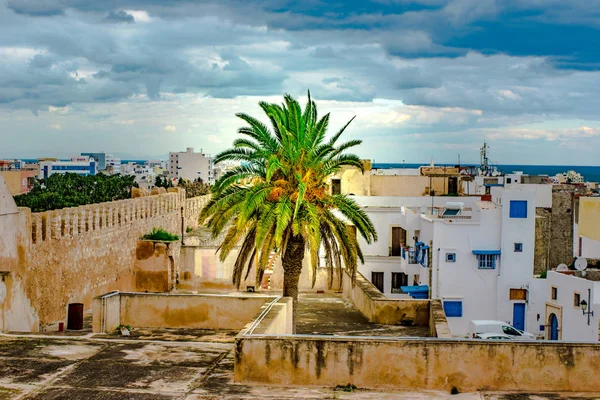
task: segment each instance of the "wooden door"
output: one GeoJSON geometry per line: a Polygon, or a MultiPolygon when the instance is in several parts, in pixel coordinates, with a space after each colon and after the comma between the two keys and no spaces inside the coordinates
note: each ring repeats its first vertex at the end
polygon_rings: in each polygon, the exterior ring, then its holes
{"type": "Polygon", "coordinates": [[[406,232],[403,228],[399,227],[392,227],[392,237],[391,256],[401,256],[401,248],[404,243],[406,243],[406,232]]]}

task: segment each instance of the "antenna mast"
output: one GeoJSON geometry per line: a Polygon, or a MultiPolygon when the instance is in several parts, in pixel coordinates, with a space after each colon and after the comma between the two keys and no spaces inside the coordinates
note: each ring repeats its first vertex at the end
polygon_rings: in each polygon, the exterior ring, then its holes
{"type": "Polygon", "coordinates": [[[489,166],[488,149],[489,149],[486,142],[485,141],[483,146],[480,150],[480,168],[482,172],[483,175],[488,175],[489,171],[489,166]]]}

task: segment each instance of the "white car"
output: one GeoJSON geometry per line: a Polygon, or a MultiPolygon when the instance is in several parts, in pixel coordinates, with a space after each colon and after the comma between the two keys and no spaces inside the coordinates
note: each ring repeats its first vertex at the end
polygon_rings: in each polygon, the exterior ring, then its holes
{"type": "Polygon", "coordinates": [[[481,333],[473,335],[475,336],[473,337],[477,339],[490,340],[512,340],[514,339],[510,336],[505,334],[497,333],[481,333]]]}
{"type": "Polygon", "coordinates": [[[535,336],[530,333],[522,331],[505,322],[490,320],[474,320],[470,322],[469,331],[469,336],[474,338],[476,334],[488,333],[493,334],[502,334],[507,335],[516,340],[535,340],[535,336]]]}

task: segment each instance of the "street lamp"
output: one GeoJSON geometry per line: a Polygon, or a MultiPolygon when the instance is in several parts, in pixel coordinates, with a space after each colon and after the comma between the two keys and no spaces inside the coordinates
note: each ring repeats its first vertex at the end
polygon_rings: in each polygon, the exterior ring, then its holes
{"type": "Polygon", "coordinates": [[[591,307],[591,289],[588,289],[588,299],[587,303],[585,299],[581,301],[580,306],[582,310],[584,316],[587,315],[587,324],[590,325],[590,317],[594,315],[592,310],[587,311],[588,305],[589,303],[591,307]]]}

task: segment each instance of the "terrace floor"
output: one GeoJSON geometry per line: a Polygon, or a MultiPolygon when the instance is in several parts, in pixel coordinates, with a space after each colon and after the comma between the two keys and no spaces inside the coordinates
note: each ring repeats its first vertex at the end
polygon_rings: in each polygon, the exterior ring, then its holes
{"type": "Polygon", "coordinates": [[[495,393],[467,393],[455,395],[439,391],[371,391],[358,388],[351,392],[329,388],[248,386],[233,384],[233,344],[203,342],[199,343],[166,342],[137,340],[127,341],[67,338],[59,339],[40,337],[19,338],[0,336],[0,400],[15,400],[19,399],[38,400],[78,399],[95,400],[161,400],[180,399],[184,400],[235,399],[357,399],[374,400],[409,399],[496,400],[595,399],[599,395],[571,393],[563,395],[559,394],[495,393]]]}
{"type": "Polygon", "coordinates": [[[366,317],[348,300],[339,293],[329,292],[321,293],[300,293],[298,305],[297,326],[297,334],[306,334],[361,336],[429,337],[429,327],[390,325],[382,325],[370,323],[366,317]]]}

